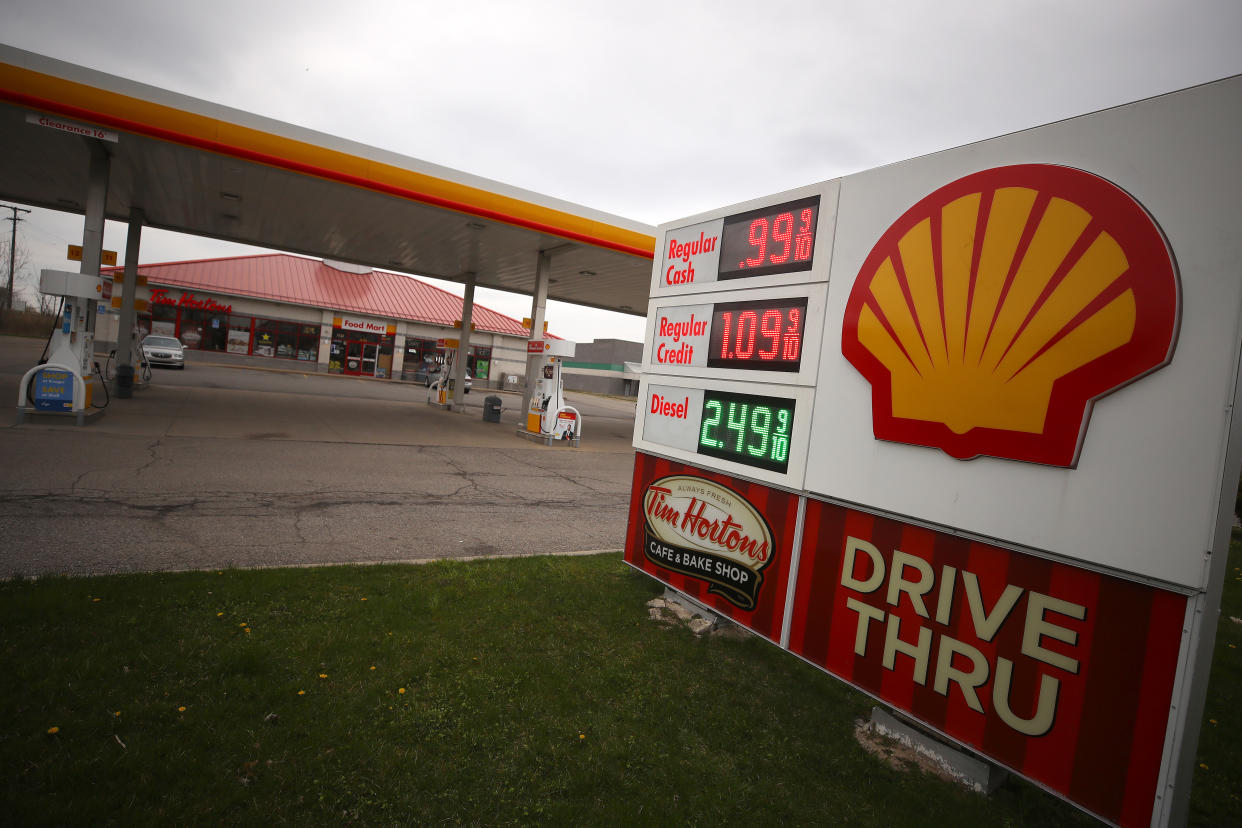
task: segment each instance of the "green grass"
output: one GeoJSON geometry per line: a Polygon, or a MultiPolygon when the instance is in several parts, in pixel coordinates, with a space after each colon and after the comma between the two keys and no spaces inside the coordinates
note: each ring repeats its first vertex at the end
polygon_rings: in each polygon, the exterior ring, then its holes
{"type": "MultiPolygon", "coordinates": [[[[392,566],[170,574],[0,582],[0,771],[4,772],[0,808],[8,824],[430,824],[715,825],[719,824],[986,825],[1093,824],[1073,808],[1015,778],[988,799],[916,772],[898,772],[865,753],[853,740],[853,724],[871,708],[868,698],[757,638],[696,637],[649,621],[644,603],[661,589],[611,555],[392,566]]],[[[1225,622],[1205,730],[1194,817],[1204,824],[1238,824],[1238,670],[1238,627],[1225,622]]],[[[1239,615],[1240,584],[1231,579],[1227,615],[1239,615]]]]}

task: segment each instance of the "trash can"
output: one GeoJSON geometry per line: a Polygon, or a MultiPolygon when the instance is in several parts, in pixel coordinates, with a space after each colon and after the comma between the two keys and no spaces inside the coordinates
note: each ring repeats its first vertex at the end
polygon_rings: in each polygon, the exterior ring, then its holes
{"type": "Polygon", "coordinates": [[[502,401],[500,397],[492,395],[485,398],[483,408],[483,420],[486,422],[499,423],[502,405],[502,401]]]}
{"type": "Polygon", "coordinates": [[[134,374],[134,370],[132,366],[124,365],[118,365],[116,373],[115,391],[118,398],[132,398],[132,391],[134,374]]]}

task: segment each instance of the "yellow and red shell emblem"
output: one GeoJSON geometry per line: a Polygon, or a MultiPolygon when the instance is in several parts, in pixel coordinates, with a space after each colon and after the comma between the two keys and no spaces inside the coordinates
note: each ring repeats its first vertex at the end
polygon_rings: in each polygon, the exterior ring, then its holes
{"type": "Polygon", "coordinates": [[[1180,293],[1174,260],[1158,225],[1130,195],[1099,176],[1063,166],[1032,164],[989,169],[956,180],[919,201],[887,229],[864,262],[846,305],[841,352],[872,385],[874,434],[878,439],[934,447],[962,460],[983,455],[1068,467],[1075,466],[1093,401],[1168,363],[1173,354],[1180,313],[1180,293]]]}

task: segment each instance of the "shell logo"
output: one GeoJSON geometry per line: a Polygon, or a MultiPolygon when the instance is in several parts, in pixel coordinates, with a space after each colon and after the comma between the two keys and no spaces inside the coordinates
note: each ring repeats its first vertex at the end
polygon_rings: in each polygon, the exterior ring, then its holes
{"type": "Polygon", "coordinates": [[[877,439],[939,448],[959,460],[983,455],[1068,467],[1077,464],[1093,401],[1167,364],[1173,356],[1180,315],[1180,292],[1174,260],[1159,226],[1129,194],[1099,176],[1064,166],[1033,164],[989,169],[960,178],[920,200],[887,229],[865,260],[847,301],[841,352],[872,385],[873,427],[877,439]]]}

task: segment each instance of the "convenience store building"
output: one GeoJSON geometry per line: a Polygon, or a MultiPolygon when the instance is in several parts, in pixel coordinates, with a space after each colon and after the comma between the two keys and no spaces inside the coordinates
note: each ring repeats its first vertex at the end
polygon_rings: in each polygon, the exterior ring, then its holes
{"type": "MultiPolygon", "coordinates": [[[[136,301],[138,331],[179,337],[186,349],[223,360],[262,366],[288,363],[322,372],[385,379],[410,379],[422,362],[440,362],[445,339],[461,339],[462,298],[413,277],[339,262],[279,254],[140,265],[136,301]]],[[[528,330],[517,320],[475,304],[466,364],[481,387],[504,387],[507,377],[525,375],[528,330]]],[[[100,348],[116,340],[118,315],[101,316],[97,336],[100,348]]],[[[119,308],[123,267],[102,268],[116,283],[111,304],[119,308]]]]}

